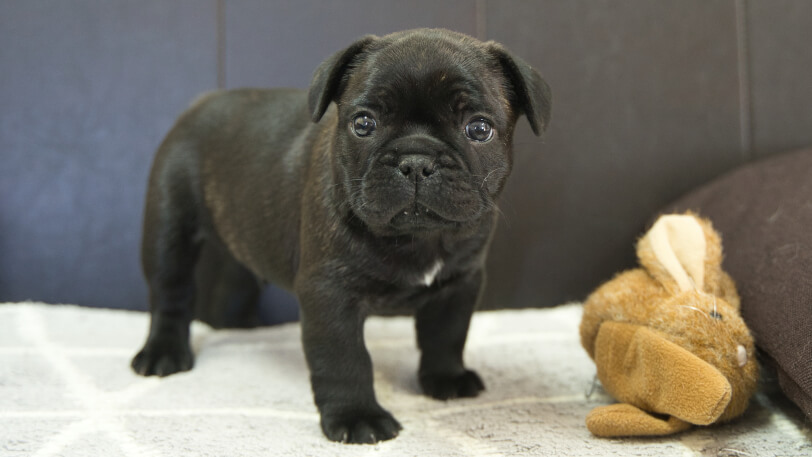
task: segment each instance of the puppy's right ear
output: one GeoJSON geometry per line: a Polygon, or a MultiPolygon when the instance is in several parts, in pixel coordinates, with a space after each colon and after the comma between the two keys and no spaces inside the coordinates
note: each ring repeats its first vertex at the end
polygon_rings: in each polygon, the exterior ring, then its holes
{"type": "Polygon", "coordinates": [[[552,98],[550,87],[537,71],[524,61],[513,55],[502,45],[492,41],[486,43],[501,65],[506,76],[513,88],[519,113],[526,116],[534,133],[538,136],[544,131],[549,123],[551,110],[552,98]]]}
{"type": "Polygon", "coordinates": [[[315,72],[310,85],[308,96],[308,101],[312,122],[318,122],[326,111],[329,105],[339,94],[337,93],[344,75],[357,55],[364,51],[366,47],[378,37],[367,35],[352,44],[347,48],[336,53],[319,65],[315,72]]]}

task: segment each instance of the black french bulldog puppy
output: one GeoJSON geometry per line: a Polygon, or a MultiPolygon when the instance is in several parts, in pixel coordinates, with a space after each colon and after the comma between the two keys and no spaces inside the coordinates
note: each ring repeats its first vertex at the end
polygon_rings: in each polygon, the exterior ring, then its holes
{"type": "Polygon", "coordinates": [[[546,127],[550,112],[550,89],[534,69],[499,45],[449,31],[420,29],[380,37],[366,36],[323,62],[316,71],[309,90],[233,90],[208,94],[182,115],[157,151],[149,181],[142,245],[143,268],[150,287],[151,325],[147,342],[131,363],[138,374],[163,376],[190,369],[194,363],[189,343],[189,321],[227,302],[237,307],[255,307],[261,284],[268,281],[294,292],[301,305],[302,340],[323,431],[330,440],[369,444],[395,437],[402,426],[375,399],[371,361],[363,340],[364,319],[371,314],[415,313],[420,360],[419,381],[426,394],[439,399],[476,396],[485,387],[477,374],[465,367],[462,355],[469,323],[483,284],[486,251],[496,222],[495,202],[512,168],[511,143],[517,117],[525,115],[537,135],[546,127]]]}

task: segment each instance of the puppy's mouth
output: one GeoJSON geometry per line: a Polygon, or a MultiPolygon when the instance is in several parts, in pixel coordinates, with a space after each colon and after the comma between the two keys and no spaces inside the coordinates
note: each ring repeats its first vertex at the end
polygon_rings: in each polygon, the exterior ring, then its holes
{"type": "Polygon", "coordinates": [[[388,225],[396,230],[413,232],[420,231],[428,231],[458,225],[458,222],[443,217],[439,214],[431,209],[419,203],[415,203],[398,211],[390,220],[388,225]]]}
{"type": "Polygon", "coordinates": [[[354,211],[370,228],[381,233],[403,234],[444,230],[454,230],[478,220],[484,208],[481,194],[467,182],[463,174],[450,175],[445,177],[438,176],[415,183],[401,178],[385,169],[380,169],[364,179],[351,204],[354,211]]]}

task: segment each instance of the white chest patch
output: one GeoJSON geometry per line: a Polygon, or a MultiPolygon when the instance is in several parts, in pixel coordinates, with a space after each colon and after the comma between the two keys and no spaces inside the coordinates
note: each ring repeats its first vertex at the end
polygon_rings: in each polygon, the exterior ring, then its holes
{"type": "Polygon", "coordinates": [[[427,287],[432,285],[436,277],[441,270],[443,266],[443,262],[441,260],[437,260],[433,266],[425,272],[423,276],[419,279],[419,283],[427,287]]]}

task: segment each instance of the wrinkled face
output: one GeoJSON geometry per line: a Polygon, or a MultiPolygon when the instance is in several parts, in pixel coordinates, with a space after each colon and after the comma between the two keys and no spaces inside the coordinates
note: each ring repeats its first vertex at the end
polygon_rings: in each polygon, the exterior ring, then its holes
{"type": "Polygon", "coordinates": [[[338,118],[336,174],[345,192],[352,212],[376,234],[385,235],[413,234],[453,228],[475,223],[490,211],[511,169],[511,138],[516,117],[509,103],[508,85],[496,59],[484,51],[479,42],[463,43],[425,40],[418,37],[390,43],[371,51],[350,71],[338,103],[338,118]]]}

